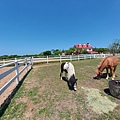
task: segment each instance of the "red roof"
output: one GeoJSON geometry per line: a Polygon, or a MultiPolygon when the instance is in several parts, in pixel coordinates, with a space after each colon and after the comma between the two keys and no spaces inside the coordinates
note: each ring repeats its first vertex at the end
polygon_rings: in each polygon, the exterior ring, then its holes
{"type": "Polygon", "coordinates": [[[87,49],[91,49],[93,47],[89,44],[75,44],[74,46],[77,48],[87,49]]]}

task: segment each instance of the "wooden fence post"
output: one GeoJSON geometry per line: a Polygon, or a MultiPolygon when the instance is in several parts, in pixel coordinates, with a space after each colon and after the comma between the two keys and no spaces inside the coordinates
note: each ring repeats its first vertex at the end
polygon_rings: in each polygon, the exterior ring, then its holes
{"type": "Polygon", "coordinates": [[[16,79],[17,85],[19,82],[19,75],[18,66],[18,62],[16,57],[15,59],[15,63],[16,71],[15,69],[16,73],[16,77],[17,75],[16,79]]]}
{"type": "Polygon", "coordinates": [[[72,61],[72,55],[70,55],[70,61],[72,61]]]}
{"type": "Polygon", "coordinates": [[[3,66],[5,63],[5,59],[3,59],[3,66]]]}
{"type": "Polygon", "coordinates": [[[60,62],[62,62],[61,55],[60,56],[60,62]]]}
{"type": "Polygon", "coordinates": [[[86,59],[86,55],[84,55],[84,61],[86,59]]]}
{"type": "Polygon", "coordinates": [[[90,56],[90,60],[92,58],[91,54],[90,56]]]}
{"type": "Polygon", "coordinates": [[[80,58],[79,59],[79,54],[78,57],[78,62],[80,58]]]}
{"type": "Polygon", "coordinates": [[[47,64],[48,62],[48,55],[47,57],[47,64]]]}
{"type": "Polygon", "coordinates": [[[33,60],[33,56],[30,60],[31,64],[31,70],[33,67],[33,63],[34,65],[33,60]]]}
{"type": "Polygon", "coordinates": [[[25,58],[25,62],[26,70],[26,74],[28,71],[28,67],[27,62],[27,58],[25,58]]]}

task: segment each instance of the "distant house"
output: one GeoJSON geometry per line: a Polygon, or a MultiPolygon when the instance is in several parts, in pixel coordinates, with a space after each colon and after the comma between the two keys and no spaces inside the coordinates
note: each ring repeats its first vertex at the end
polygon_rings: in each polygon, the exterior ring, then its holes
{"type": "Polygon", "coordinates": [[[83,50],[85,50],[89,53],[95,53],[97,52],[93,51],[92,47],[93,48],[89,43],[85,44],[76,44],[75,43],[74,48],[77,48],[75,49],[80,51],[80,49],[83,50]]]}

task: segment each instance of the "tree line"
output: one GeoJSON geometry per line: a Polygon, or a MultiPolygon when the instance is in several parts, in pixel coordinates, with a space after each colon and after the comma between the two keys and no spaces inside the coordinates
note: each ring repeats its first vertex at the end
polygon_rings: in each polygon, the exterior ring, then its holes
{"type": "MultiPolygon", "coordinates": [[[[88,54],[88,51],[87,50],[83,50],[80,48],[81,49],[77,49],[73,47],[72,47],[67,50],[63,50],[55,49],[57,50],[54,49],[45,51],[39,54],[44,56],[51,55],[60,55],[61,53],[65,53],[66,55],[70,55],[74,53],[75,52],[77,54],[88,54]]],[[[109,45],[108,48],[93,48],[93,51],[98,52],[98,54],[102,53],[107,54],[105,53],[110,53],[114,55],[116,53],[120,53],[120,39],[116,39],[113,43],[112,41],[112,44],[109,45]]]]}
{"type": "MultiPolygon", "coordinates": [[[[74,53],[76,50],[76,54],[87,54],[89,53],[85,50],[80,49],[82,48],[78,49],[74,48],[75,47],[71,47],[67,50],[62,50],[56,49],[48,50],[44,51],[39,54],[29,55],[21,55],[23,56],[17,55],[6,55],[0,56],[0,60],[7,59],[22,58],[29,57],[33,57],[31,56],[36,57],[45,56],[49,56],[62,55],[60,54],[65,53],[65,55],[70,55],[74,53]]],[[[93,48],[93,51],[95,51],[99,53],[105,53],[103,54],[110,53],[114,55],[116,53],[120,53],[120,39],[117,39],[109,45],[108,48],[93,48]]]]}

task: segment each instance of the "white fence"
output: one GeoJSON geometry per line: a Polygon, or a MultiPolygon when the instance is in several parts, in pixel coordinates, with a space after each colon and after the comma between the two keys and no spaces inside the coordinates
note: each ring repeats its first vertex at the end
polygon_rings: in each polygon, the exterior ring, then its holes
{"type": "Polygon", "coordinates": [[[8,82],[0,88],[0,95],[10,86],[15,79],[16,79],[17,85],[19,82],[19,77],[21,73],[25,70],[26,70],[26,74],[28,71],[28,69],[29,65],[31,70],[33,63],[31,58],[24,58],[26,59],[16,60],[18,59],[8,61],[4,61],[0,62],[1,63],[3,64],[0,66],[0,72],[1,70],[0,75],[0,81],[4,80],[2,79],[9,75],[13,72],[15,71],[15,75],[12,79],[8,80],[8,82]],[[6,70],[2,73],[1,73],[3,68],[6,68],[4,67],[8,67],[11,69],[7,70],[6,70]],[[23,66],[22,70],[19,71],[19,69],[22,65],[23,66]]]}
{"type": "Polygon", "coordinates": [[[112,55],[110,54],[81,54],[79,55],[70,55],[64,56],[50,57],[46,56],[48,57],[38,58],[33,58],[33,63],[41,63],[44,62],[42,63],[56,62],[70,61],[79,60],[77,61],[82,60],[96,58],[103,58],[109,55],[112,55]]]}
{"type": "MultiPolygon", "coordinates": [[[[21,73],[22,73],[25,69],[27,74],[28,71],[28,69],[29,65],[31,70],[33,63],[42,63],[57,62],[69,61],[78,60],[82,60],[96,58],[103,58],[109,55],[110,57],[110,54],[83,54],[79,55],[75,55],[63,56],[54,57],[50,57],[46,56],[48,57],[38,58],[28,58],[17,60],[18,59],[12,60],[8,60],[10,61],[6,60],[0,61],[0,70],[1,72],[1,69],[5,67],[12,66],[9,70],[5,71],[2,73],[0,72],[0,80],[2,81],[3,78],[9,75],[14,71],[15,71],[15,76],[11,79],[4,85],[0,88],[0,95],[10,86],[15,79],[16,79],[17,85],[19,82],[19,77],[21,73]],[[24,66],[22,70],[20,71],[19,72],[19,68],[22,66],[24,66]]],[[[119,57],[120,57],[120,55],[116,55],[119,57]]]]}

